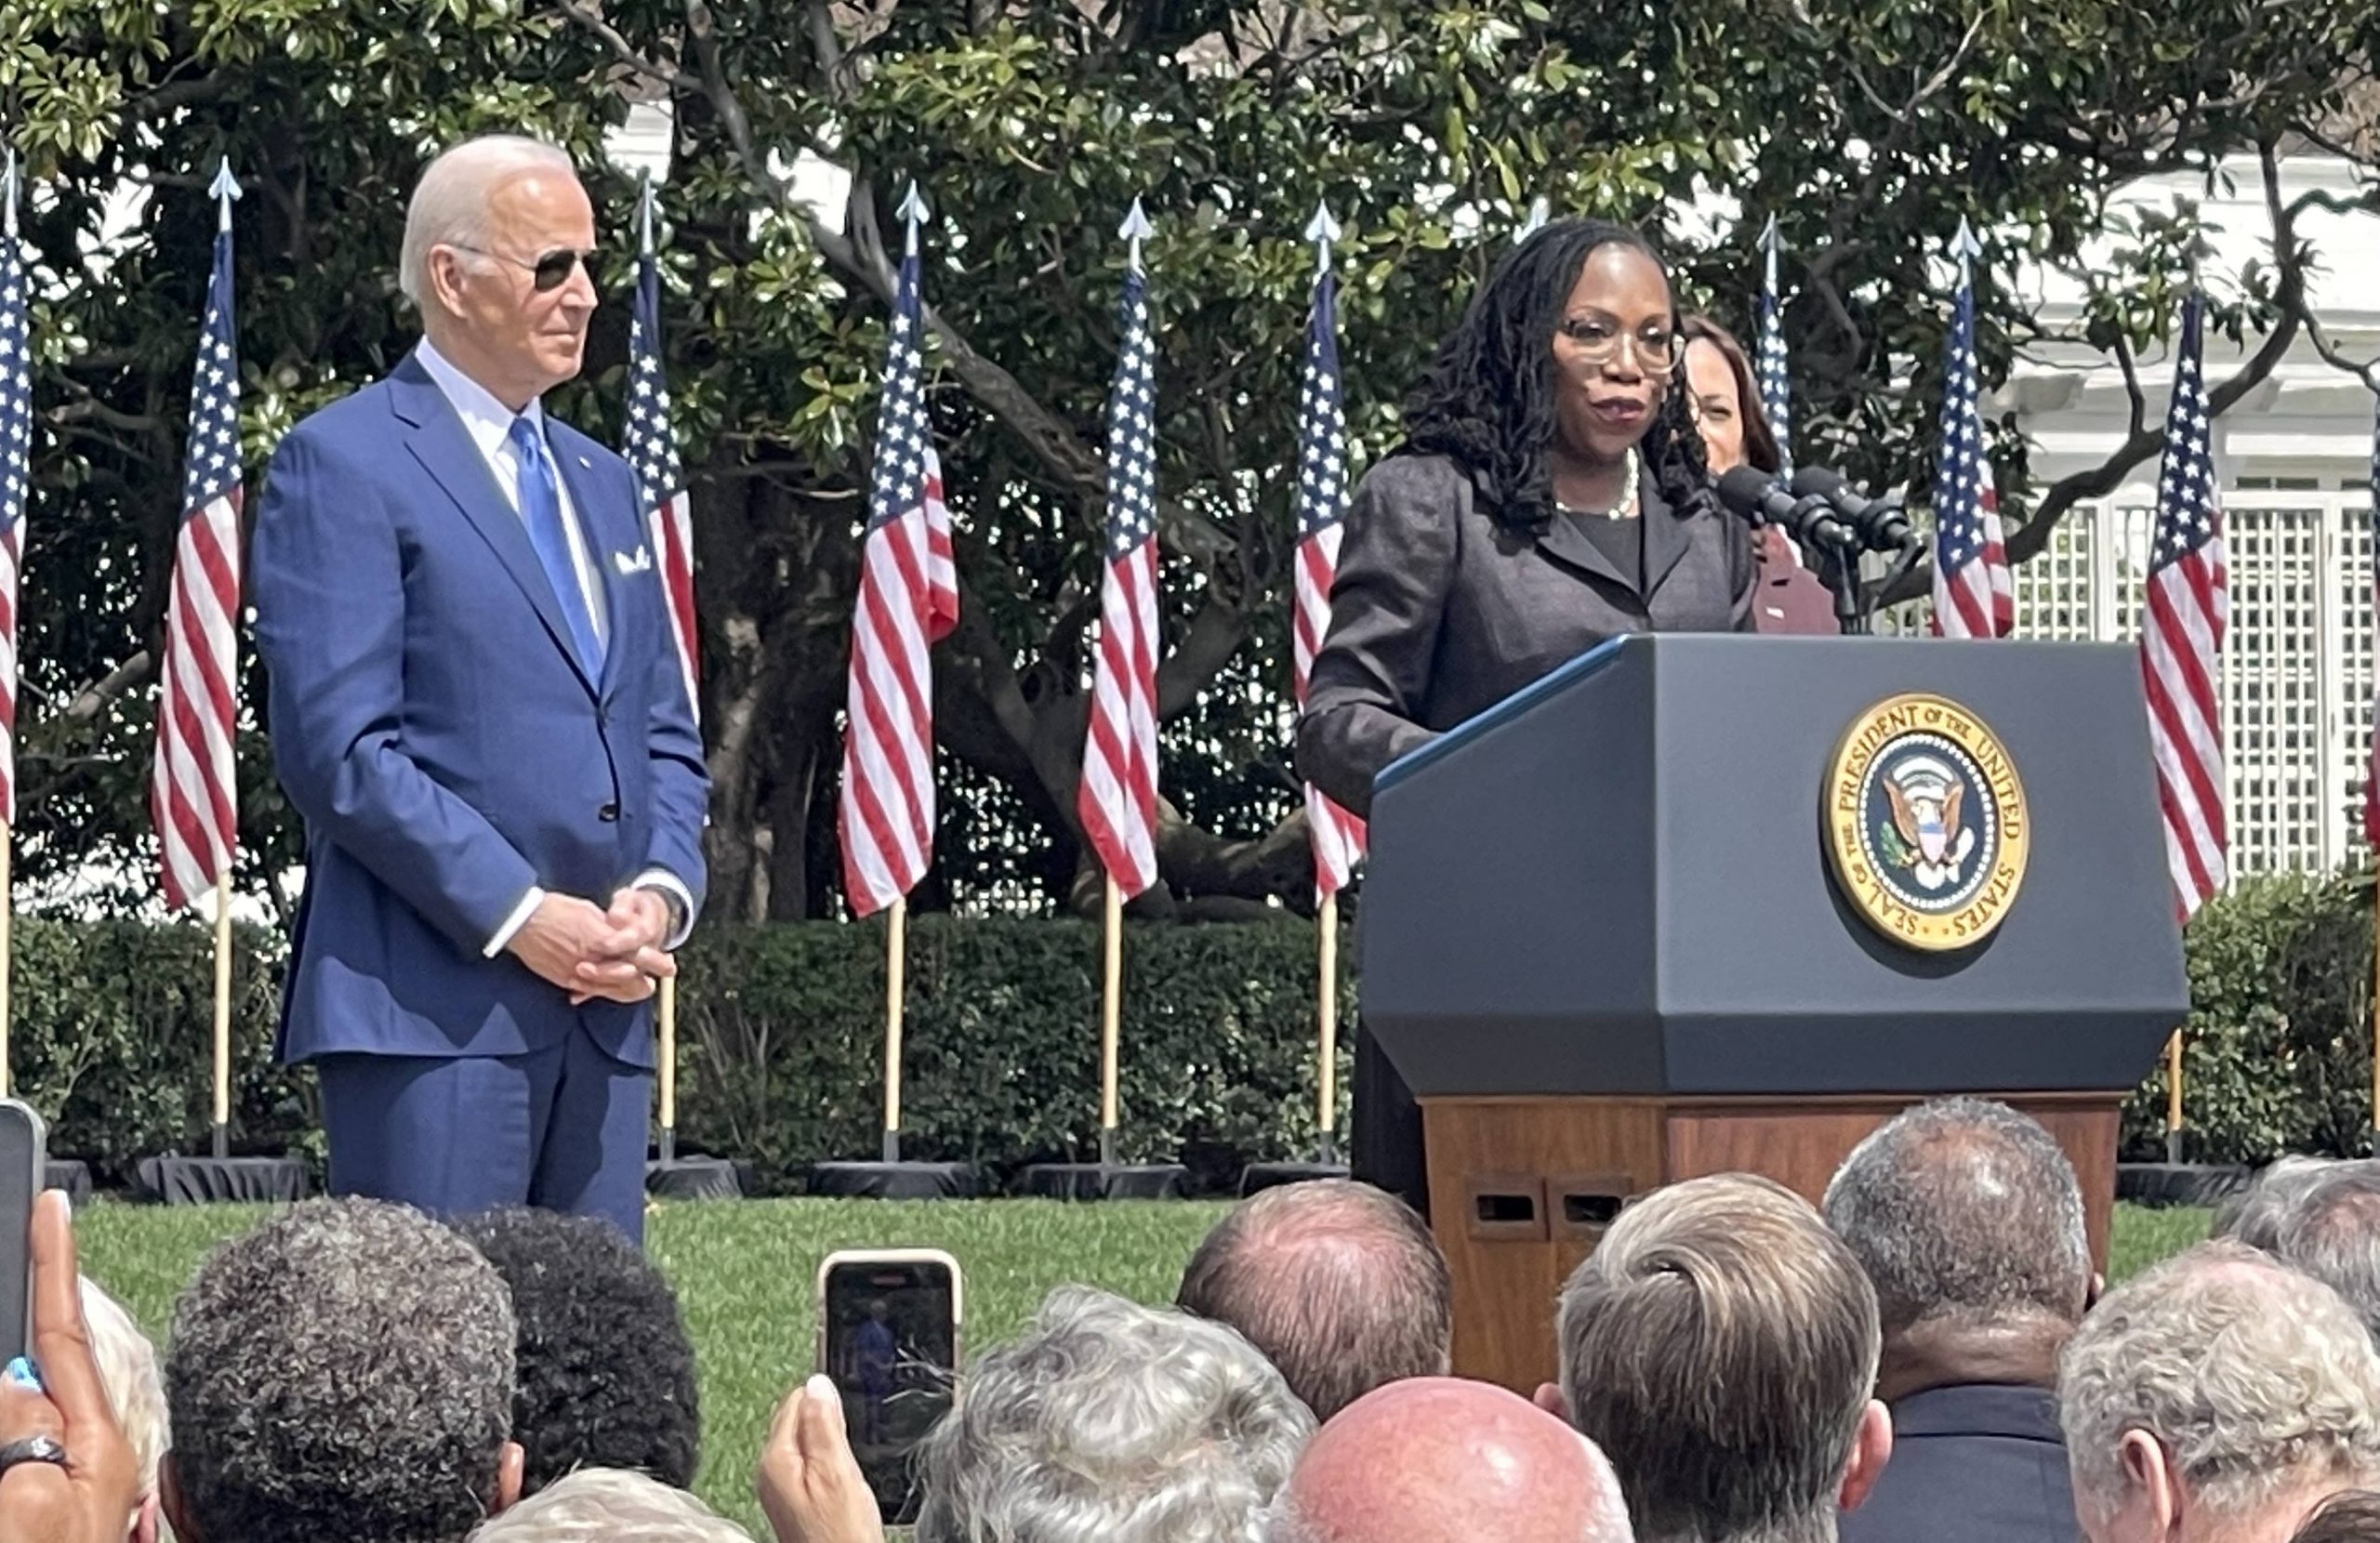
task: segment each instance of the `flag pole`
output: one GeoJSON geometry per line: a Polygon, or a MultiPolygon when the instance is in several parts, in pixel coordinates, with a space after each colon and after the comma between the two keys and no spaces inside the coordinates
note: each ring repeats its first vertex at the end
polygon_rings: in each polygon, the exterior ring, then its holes
{"type": "Polygon", "coordinates": [[[906,980],[906,898],[905,894],[895,898],[890,909],[888,948],[886,1028],[884,1057],[884,1106],[881,1158],[886,1164],[901,1162],[902,1067],[906,980]]]}
{"type": "Polygon", "coordinates": [[[1118,1114],[1118,1048],[1120,1009],[1121,915],[1121,892],[1112,874],[1104,882],[1104,939],[1101,1052],[1102,1067],[1100,1162],[1106,1167],[1117,1163],[1118,1114]]]}
{"type": "Polygon", "coordinates": [[[215,915],[215,957],[214,962],[212,1154],[218,1160],[229,1156],[229,1137],[231,1062],[231,997],[232,954],[231,899],[231,867],[228,860],[217,876],[215,915]]]}
{"type": "Polygon", "coordinates": [[[2166,1118],[2166,1152],[2168,1164],[2181,1163],[2183,1115],[2183,1033],[2178,1026],[2169,1037],[2165,1056],[2168,1085],[2166,1118]]]}
{"type": "Polygon", "coordinates": [[[675,978],[665,977],[658,982],[657,1018],[657,1047],[658,1115],[657,1151],[659,1161],[665,1164],[675,1161],[677,1000],[675,978]]]}
{"type": "Polygon", "coordinates": [[[1336,986],[1338,913],[1336,891],[1323,897],[1317,920],[1319,966],[1318,996],[1319,1022],[1317,1105],[1318,1161],[1329,1165],[1336,1160],[1336,1088],[1337,998],[1336,986]]]}

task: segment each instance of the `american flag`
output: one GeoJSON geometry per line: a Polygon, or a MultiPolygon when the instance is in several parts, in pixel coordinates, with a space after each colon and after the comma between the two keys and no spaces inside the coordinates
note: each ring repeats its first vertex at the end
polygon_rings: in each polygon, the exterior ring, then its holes
{"type": "MultiPolygon", "coordinates": [[[[2362,824],[2367,844],[2380,851],[2380,699],[2375,699],[2372,724],[2373,741],[2364,795],[2362,824]]],[[[2375,397],[2374,436],[2372,467],[2373,521],[2372,543],[2374,560],[2375,616],[2380,616],[2380,397],[2375,397]]]]}
{"type": "Polygon", "coordinates": [[[151,803],[160,843],[165,899],[178,909],[202,901],[230,871],[236,836],[234,752],[242,470],[238,421],[239,384],[235,348],[231,199],[237,195],[226,165],[214,185],[221,211],[193,383],[184,487],[160,673],[162,683],[151,803]]]}
{"type": "Polygon", "coordinates": [[[1758,302],[1755,376],[1762,409],[1774,433],[1780,459],[1780,477],[1790,478],[1793,469],[1791,446],[1791,395],[1787,349],[1782,330],[1778,270],[1779,239],[1776,219],[1772,216],[1762,239],[1765,257],[1765,283],[1758,302]]]}
{"type": "Polygon", "coordinates": [[[1985,432],[1979,412],[1973,283],[1968,259],[1972,239],[1963,227],[1959,242],[1961,272],[1949,346],[1935,492],[1934,633],[1951,638],[1997,638],[2010,634],[2014,621],[2013,584],[2007,560],[1985,432]]]}
{"type": "Polygon", "coordinates": [[[1127,901],[1150,887],[1157,877],[1155,851],[1157,761],[1156,684],[1157,640],[1154,376],[1145,284],[1136,256],[1123,284],[1119,325],[1122,336],[1107,417],[1108,509],[1100,640],[1078,811],[1086,834],[1113,882],[1127,901]]]}
{"type": "Polygon", "coordinates": [[[652,239],[652,187],[646,183],[641,203],[641,239],[638,284],[631,313],[629,400],[624,452],[638,480],[667,600],[670,625],[692,708],[699,714],[697,681],[698,634],[695,629],[690,500],[670,417],[670,402],[663,366],[659,273],[652,239]]]}
{"type": "Polygon", "coordinates": [[[923,389],[917,222],[923,210],[913,187],[902,209],[909,223],[909,244],[899,271],[887,354],[858,593],[854,607],[839,821],[846,893],[853,913],[863,917],[889,906],[913,888],[930,866],[936,812],[930,646],[953,629],[959,612],[952,535],[923,389]]]}
{"type": "MultiPolygon", "coordinates": [[[[1299,535],[1293,625],[1294,698],[1302,709],[1313,659],[1329,632],[1332,587],[1347,502],[1343,420],[1335,326],[1335,279],[1327,267],[1317,273],[1314,287],[1299,410],[1299,472],[1295,497],[1299,535]]],[[[1317,896],[1327,897],[1346,886],[1366,848],[1366,824],[1309,784],[1303,789],[1315,862],[1317,896]]],[[[1327,228],[1327,214],[1316,224],[1327,228]]]]}
{"type": "Polygon", "coordinates": [[[19,673],[18,644],[18,594],[25,515],[31,482],[32,389],[30,358],[29,299],[17,236],[16,166],[12,154],[0,179],[0,195],[7,203],[0,214],[0,822],[13,827],[17,811],[14,735],[19,673]]]}
{"type": "Polygon", "coordinates": [[[2164,443],[2142,634],[2143,669],[2169,866],[2177,912],[2185,920],[2228,880],[2228,838],[2224,804],[2225,767],[2216,683],[2228,617],[2228,574],[2216,491],[2207,397],[2202,376],[2202,298],[2193,293],[2185,303],[2164,443]]]}

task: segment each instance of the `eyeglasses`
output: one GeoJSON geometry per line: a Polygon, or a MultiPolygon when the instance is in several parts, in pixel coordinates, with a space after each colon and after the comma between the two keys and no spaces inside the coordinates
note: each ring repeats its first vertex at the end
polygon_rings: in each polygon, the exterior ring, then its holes
{"type": "Polygon", "coordinates": [[[505,254],[459,243],[445,243],[458,249],[492,257],[532,273],[535,291],[547,294],[560,287],[569,280],[575,269],[584,268],[591,284],[595,278],[592,264],[598,254],[594,249],[581,250],[559,248],[545,252],[533,261],[525,261],[505,254]]]}
{"type": "Polygon", "coordinates": [[[1573,355],[1585,363],[1600,366],[1616,360],[1623,347],[1630,348],[1640,368],[1657,374],[1670,371],[1680,355],[1676,334],[1665,325],[1649,326],[1633,334],[1624,333],[1601,317],[1566,317],[1557,330],[1574,344],[1573,355]]]}

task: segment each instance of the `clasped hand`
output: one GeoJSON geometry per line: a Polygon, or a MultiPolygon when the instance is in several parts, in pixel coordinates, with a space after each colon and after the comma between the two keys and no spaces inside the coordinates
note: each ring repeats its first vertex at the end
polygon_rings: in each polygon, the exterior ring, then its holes
{"type": "Polygon", "coordinates": [[[581,898],[549,892],[509,942],[509,950],[537,975],[569,993],[574,1006],[597,997],[631,1004],[652,996],[659,979],[675,975],[674,957],[664,948],[669,927],[668,905],[658,893],[645,888],[618,890],[607,910],[581,898]]]}

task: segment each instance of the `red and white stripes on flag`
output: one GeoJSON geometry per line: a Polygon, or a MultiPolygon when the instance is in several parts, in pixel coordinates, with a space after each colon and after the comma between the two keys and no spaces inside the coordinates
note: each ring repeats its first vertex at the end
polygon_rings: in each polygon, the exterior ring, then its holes
{"type": "Polygon", "coordinates": [[[699,717],[698,651],[693,571],[690,500],[670,415],[670,403],[662,359],[658,264],[650,241],[650,184],[643,194],[645,232],[631,318],[628,415],[623,452],[637,478],[666,599],[669,623],[692,710],[699,717]]]}
{"type": "Polygon", "coordinates": [[[1967,257],[1975,250],[1964,226],[1960,235],[1961,274],[1948,350],[1934,501],[1935,526],[1933,631],[1950,638],[2000,638],[2014,631],[2013,577],[2007,559],[1990,458],[1990,445],[1980,415],[1973,282],[1967,257]]]}
{"type": "Polygon", "coordinates": [[[1120,308],[1121,344],[1107,415],[1108,505],[1099,643],[1078,811],[1085,834],[1124,899],[1130,900],[1156,883],[1157,772],[1157,549],[1155,502],[1154,374],[1144,275],[1136,266],[1127,271],[1120,308]]]}
{"type": "Polygon", "coordinates": [[[2162,457],[2141,640],[2145,686],[2171,879],[2177,914],[2184,920],[2228,882],[2226,774],[2217,682],[2228,618],[2228,569],[2216,491],[2208,402],[2202,376],[2202,297],[2194,293],[2185,302],[2162,457]]]}
{"type": "MultiPolygon", "coordinates": [[[[1317,274],[1313,294],[1299,409],[1299,467],[1295,495],[1298,534],[1293,624],[1293,692],[1301,711],[1305,702],[1312,663],[1329,632],[1331,594],[1347,503],[1343,415],[1335,333],[1335,278],[1327,269],[1317,274]]],[[[1304,789],[1318,900],[1345,888],[1365,853],[1366,824],[1308,783],[1304,789]]]]}
{"type": "Polygon", "coordinates": [[[18,814],[14,733],[19,681],[19,579],[31,481],[32,386],[30,362],[29,297],[17,238],[15,163],[12,155],[0,178],[0,197],[7,204],[0,212],[0,822],[13,828],[18,814]]]}
{"type": "Polygon", "coordinates": [[[930,646],[956,626],[959,603],[950,523],[923,393],[919,259],[913,244],[901,267],[889,345],[858,594],[854,609],[839,820],[847,900],[856,917],[871,916],[907,893],[930,867],[936,814],[930,646]]]}
{"type": "Polygon", "coordinates": [[[179,908],[199,903],[228,875],[236,851],[235,735],[242,466],[237,415],[239,386],[233,326],[232,249],[228,215],[215,240],[212,274],[195,371],[185,464],[185,481],[160,672],[162,684],[151,802],[161,850],[164,891],[169,905],[179,908]]]}

